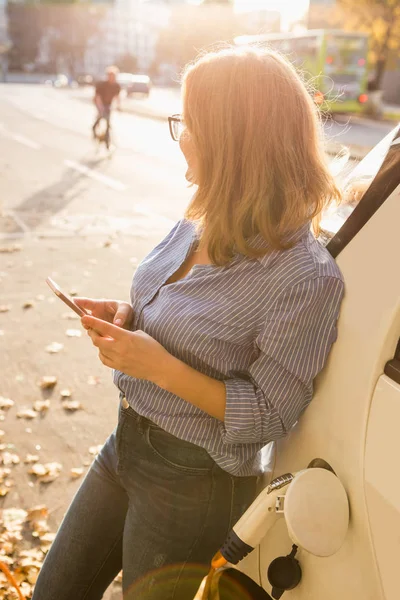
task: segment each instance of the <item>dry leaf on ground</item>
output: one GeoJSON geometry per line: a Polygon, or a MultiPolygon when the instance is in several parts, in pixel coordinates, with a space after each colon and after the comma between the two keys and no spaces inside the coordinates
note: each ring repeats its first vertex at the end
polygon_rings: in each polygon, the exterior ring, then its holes
{"type": "Polygon", "coordinates": [[[14,405],[14,401],[8,398],[7,398],[0,396],[0,409],[4,410],[8,410],[10,408],[14,405]]]}
{"type": "Polygon", "coordinates": [[[97,376],[90,375],[87,380],[87,383],[90,385],[98,385],[100,382],[100,378],[97,376]]]}
{"type": "Polygon", "coordinates": [[[5,451],[0,454],[0,460],[1,464],[5,467],[7,467],[11,465],[15,465],[20,463],[20,458],[16,453],[12,453],[7,451],[5,451]]]}
{"type": "Polygon", "coordinates": [[[46,346],[45,350],[50,353],[57,353],[63,349],[64,347],[64,345],[60,343],[56,342],[54,342],[46,346]]]}
{"type": "Polygon", "coordinates": [[[3,313],[8,312],[11,308],[11,306],[9,305],[0,305],[0,313],[3,313]]]}
{"type": "Polygon", "coordinates": [[[70,476],[73,478],[78,478],[82,476],[84,472],[84,468],[82,467],[78,467],[74,468],[71,468],[70,472],[70,476]]]}
{"type": "Polygon", "coordinates": [[[2,246],[0,248],[0,253],[11,253],[19,251],[22,249],[22,246],[18,244],[10,244],[12,245],[2,246]]]}
{"type": "Polygon", "coordinates": [[[68,320],[76,320],[80,319],[80,316],[78,314],[71,311],[72,312],[64,313],[62,314],[62,318],[68,320]]]}
{"type": "Polygon", "coordinates": [[[25,465],[26,464],[30,464],[33,463],[38,462],[39,458],[39,455],[27,454],[24,460],[25,465]]]}
{"type": "Polygon", "coordinates": [[[89,449],[89,453],[94,456],[95,456],[99,453],[103,446],[102,444],[95,446],[91,446],[89,449]]]}
{"type": "Polygon", "coordinates": [[[38,415],[38,413],[34,410],[26,408],[27,409],[21,409],[21,410],[17,412],[17,418],[21,418],[30,419],[36,418],[38,415]]]}
{"type": "Polygon", "coordinates": [[[38,386],[42,389],[50,389],[54,387],[57,383],[57,376],[47,375],[42,377],[41,378],[38,382],[38,386]]]}
{"type": "Polygon", "coordinates": [[[34,302],[30,300],[25,302],[24,302],[22,306],[23,309],[33,308],[34,306],[34,302]]]}
{"type": "Polygon", "coordinates": [[[81,337],[82,333],[81,330],[77,329],[70,329],[66,330],[66,335],[69,337],[81,337]]]}
{"type": "Polygon", "coordinates": [[[75,400],[68,400],[68,399],[62,401],[62,407],[66,410],[70,411],[74,411],[79,410],[83,408],[82,404],[79,401],[75,400]]]}
{"type": "Polygon", "coordinates": [[[43,464],[36,463],[29,469],[28,473],[32,474],[36,476],[40,482],[44,483],[48,483],[53,481],[58,478],[62,469],[62,464],[55,462],[43,464]]]}
{"type": "Polygon", "coordinates": [[[38,413],[47,411],[49,409],[50,405],[50,400],[46,399],[47,400],[39,400],[35,401],[33,407],[34,411],[37,411],[38,413]]]}
{"type": "Polygon", "coordinates": [[[122,584],[122,571],[120,571],[114,579],[114,582],[117,583],[122,584]]]}
{"type": "Polygon", "coordinates": [[[62,398],[68,398],[72,396],[72,391],[69,389],[65,388],[60,391],[60,394],[62,398]]]}

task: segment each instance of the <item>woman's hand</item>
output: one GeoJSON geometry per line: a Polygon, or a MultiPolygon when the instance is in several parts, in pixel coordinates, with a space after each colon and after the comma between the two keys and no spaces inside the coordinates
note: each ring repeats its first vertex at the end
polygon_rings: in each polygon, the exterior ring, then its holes
{"type": "Polygon", "coordinates": [[[151,381],[160,386],[173,356],[160,344],[150,336],[142,331],[127,331],[92,316],[85,316],[80,319],[83,326],[87,331],[92,340],[93,345],[99,349],[99,357],[102,363],[108,367],[118,370],[132,377],[151,381]]]}
{"type": "Polygon", "coordinates": [[[96,318],[126,329],[130,328],[132,324],[134,315],[132,307],[126,302],[104,299],[91,299],[82,297],[74,298],[75,303],[80,307],[91,311],[91,314],[96,318]]]}

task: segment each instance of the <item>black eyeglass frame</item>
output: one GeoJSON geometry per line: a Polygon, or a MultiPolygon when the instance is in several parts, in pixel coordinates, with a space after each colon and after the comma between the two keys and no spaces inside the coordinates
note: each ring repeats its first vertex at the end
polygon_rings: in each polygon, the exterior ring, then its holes
{"type": "Polygon", "coordinates": [[[175,114],[169,117],[168,118],[169,127],[171,138],[175,141],[179,141],[179,137],[178,139],[174,134],[173,127],[173,123],[183,123],[183,119],[181,114],[175,114]]]}

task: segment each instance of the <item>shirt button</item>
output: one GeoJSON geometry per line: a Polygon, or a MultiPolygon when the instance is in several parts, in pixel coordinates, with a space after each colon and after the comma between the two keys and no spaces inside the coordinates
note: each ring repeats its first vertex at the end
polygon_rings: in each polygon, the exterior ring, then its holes
{"type": "Polygon", "coordinates": [[[122,401],[122,407],[125,409],[129,407],[129,404],[127,400],[126,401],[126,397],[123,397],[121,403],[122,401]]]}

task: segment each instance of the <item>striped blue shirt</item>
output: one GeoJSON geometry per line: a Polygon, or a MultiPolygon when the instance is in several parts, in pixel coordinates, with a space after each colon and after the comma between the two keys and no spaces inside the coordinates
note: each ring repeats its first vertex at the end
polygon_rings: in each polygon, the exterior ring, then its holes
{"type": "MultiPolygon", "coordinates": [[[[134,410],[175,436],[203,447],[222,468],[234,475],[258,475],[264,471],[262,448],[285,435],[291,429],[312,398],[314,377],[323,367],[337,334],[337,320],[344,288],[342,275],[332,257],[315,238],[307,225],[299,234],[297,244],[288,250],[274,252],[254,260],[237,253],[228,266],[195,265],[185,278],[165,285],[170,276],[176,272],[197,242],[195,224],[181,219],[166,237],[141,263],[135,273],[131,291],[131,301],[135,316],[133,329],[144,331],[157,340],[173,355],[204,374],[225,382],[226,389],[226,410],[224,423],[177,396],[146,380],[133,378],[118,371],[114,371],[114,381],[134,410]]],[[[255,237],[255,246],[264,243],[255,237]]]]}

